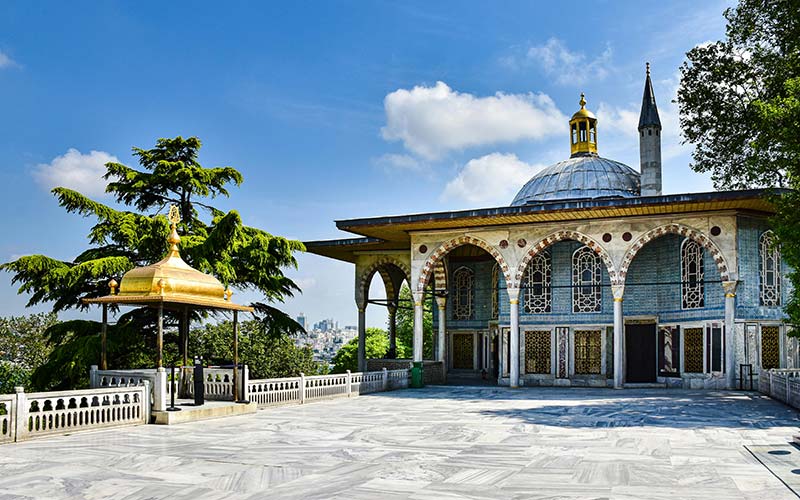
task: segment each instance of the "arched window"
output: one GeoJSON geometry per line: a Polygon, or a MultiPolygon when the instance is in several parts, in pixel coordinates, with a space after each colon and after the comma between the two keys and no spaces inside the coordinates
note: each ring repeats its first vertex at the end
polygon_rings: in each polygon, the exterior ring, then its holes
{"type": "Polygon", "coordinates": [[[781,259],[780,249],[776,242],[776,237],[772,231],[766,231],[761,236],[759,240],[759,248],[760,266],[759,270],[760,280],[760,304],[764,306],[772,307],[781,305],[781,275],[780,271],[781,259]]]}
{"type": "Polygon", "coordinates": [[[534,256],[526,269],[523,280],[523,286],[524,312],[531,314],[551,313],[551,283],[552,267],[550,254],[548,250],[544,250],[534,256]]]}
{"type": "Polygon", "coordinates": [[[499,294],[499,266],[496,262],[492,269],[491,281],[492,305],[492,319],[498,319],[499,315],[499,302],[498,298],[499,294]]]}
{"type": "Polygon", "coordinates": [[[470,268],[464,267],[457,269],[453,276],[453,319],[458,320],[467,320],[472,319],[473,307],[474,285],[474,273],[470,268]]]}
{"type": "Polygon", "coordinates": [[[693,240],[687,238],[682,242],[681,249],[681,267],[682,271],[681,278],[682,302],[682,308],[687,309],[704,308],[704,259],[703,248],[700,244],[693,240]]]}
{"type": "Polygon", "coordinates": [[[578,313],[601,312],[601,264],[599,256],[588,246],[583,246],[574,252],[572,260],[572,279],[573,301],[573,312],[578,313]]]}

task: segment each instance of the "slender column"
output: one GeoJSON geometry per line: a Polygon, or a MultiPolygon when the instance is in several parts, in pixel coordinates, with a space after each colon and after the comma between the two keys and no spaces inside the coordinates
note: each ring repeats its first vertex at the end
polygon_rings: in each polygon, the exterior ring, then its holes
{"type": "Polygon", "coordinates": [[[623,371],[624,339],[623,306],[624,285],[612,285],[612,292],[614,297],[613,344],[613,378],[614,388],[621,389],[624,383],[623,371]]]}
{"type": "Polygon", "coordinates": [[[233,313],[233,366],[233,396],[234,402],[240,402],[239,391],[239,373],[238,366],[239,362],[238,351],[238,336],[239,332],[238,315],[238,311],[234,310],[233,313]]]}
{"type": "Polygon", "coordinates": [[[366,305],[364,304],[358,306],[358,348],[357,352],[358,360],[358,372],[366,372],[366,322],[365,311],[366,305]]]}
{"type": "Polygon", "coordinates": [[[396,359],[397,355],[396,340],[396,319],[397,305],[389,303],[391,304],[387,307],[388,311],[388,318],[389,340],[389,350],[388,357],[391,359],[396,359]]]}
{"type": "Polygon", "coordinates": [[[507,288],[510,305],[510,362],[509,372],[510,380],[510,387],[515,388],[519,387],[520,362],[519,313],[519,288],[507,288]]]}
{"type": "Polygon", "coordinates": [[[163,368],[163,303],[160,303],[158,308],[157,329],[157,368],[163,368]]]}
{"type": "Polygon", "coordinates": [[[436,297],[438,313],[438,328],[436,360],[444,362],[445,358],[444,353],[445,353],[446,337],[446,297],[436,297]]]}
{"type": "Polygon", "coordinates": [[[722,285],[725,292],[725,307],[724,311],[725,317],[725,358],[726,384],[728,389],[734,389],[736,386],[736,369],[735,346],[735,300],[738,281],[724,281],[722,285]]]}
{"type": "Polygon", "coordinates": [[[108,322],[107,310],[108,308],[106,303],[102,303],[102,319],[101,342],[101,359],[100,368],[103,370],[107,370],[107,320],[108,322]]]}
{"type": "Polygon", "coordinates": [[[421,362],[423,359],[423,292],[413,292],[414,306],[413,350],[413,361],[417,361],[421,362]]]}
{"type": "Polygon", "coordinates": [[[181,336],[182,362],[182,366],[184,367],[188,366],[188,340],[190,327],[189,320],[189,310],[187,306],[183,311],[183,315],[181,325],[182,329],[181,336]]]}

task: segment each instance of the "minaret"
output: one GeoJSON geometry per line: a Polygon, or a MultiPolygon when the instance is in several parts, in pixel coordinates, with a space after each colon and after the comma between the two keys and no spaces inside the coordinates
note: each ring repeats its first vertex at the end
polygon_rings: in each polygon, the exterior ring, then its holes
{"type": "Polygon", "coordinates": [[[662,129],[657,108],[650,75],[650,64],[646,63],[646,79],[644,89],[638,129],[640,134],[640,156],[641,196],[656,196],[662,194],[661,140],[660,133],[662,129]]]}

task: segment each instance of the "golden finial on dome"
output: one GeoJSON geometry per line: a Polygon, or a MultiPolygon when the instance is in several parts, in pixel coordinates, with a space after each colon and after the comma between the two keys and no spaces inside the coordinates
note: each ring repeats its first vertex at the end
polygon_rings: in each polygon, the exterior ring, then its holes
{"type": "Polygon", "coordinates": [[[180,237],[177,231],[177,225],[181,220],[179,209],[177,205],[172,204],[170,207],[167,219],[171,222],[171,231],[167,241],[171,244],[170,251],[170,256],[178,256],[179,254],[177,245],[180,243],[180,237]]]}
{"type": "Polygon", "coordinates": [[[108,285],[110,289],[110,293],[111,295],[115,295],[118,284],[116,280],[112,278],[109,282],[108,285]]]}
{"type": "Polygon", "coordinates": [[[586,102],[584,93],[582,92],[580,96],[581,97],[579,103],[581,107],[581,109],[585,109],[586,102]]]}
{"type": "Polygon", "coordinates": [[[225,300],[231,301],[230,300],[233,293],[230,289],[229,287],[225,290],[224,295],[225,300]]]}
{"type": "Polygon", "coordinates": [[[570,121],[570,135],[571,157],[579,156],[588,154],[593,155],[597,155],[597,120],[594,114],[585,108],[587,102],[585,98],[585,94],[581,92],[579,103],[581,107],[572,117],[570,121]]]}

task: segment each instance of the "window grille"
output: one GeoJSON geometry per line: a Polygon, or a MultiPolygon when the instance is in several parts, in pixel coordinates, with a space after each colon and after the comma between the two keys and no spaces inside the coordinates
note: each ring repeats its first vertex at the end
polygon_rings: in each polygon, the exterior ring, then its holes
{"type": "Polygon", "coordinates": [[[473,369],[474,355],[474,335],[470,333],[468,334],[453,334],[453,369],[473,369]]]}
{"type": "Polygon", "coordinates": [[[551,373],[551,331],[525,331],[525,372],[533,374],[547,374],[551,373]]]}
{"type": "Polygon", "coordinates": [[[681,246],[682,278],[681,277],[682,299],[682,308],[687,309],[704,308],[704,262],[703,247],[695,241],[687,238],[683,242],[681,246]]]}
{"type": "Polygon", "coordinates": [[[780,368],[779,330],[778,326],[761,326],[761,366],[762,370],[767,370],[775,368],[780,368]]]}
{"type": "Polygon", "coordinates": [[[575,374],[601,374],[601,359],[602,355],[601,342],[601,331],[597,330],[577,330],[574,332],[575,346],[575,374]]]}
{"type": "Polygon", "coordinates": [[[474,272],[469,268],[465,267],[461,267],[453,274],[453,286],[454,290],[453,297],[453,319],[458,320],[467,320],[472,319],[473,315],[474,281],[474,272]]]}
{"type": "Polygon", "coordinates": [[[601,312],[601,264],[599,256],[588,246],[584,246],[575,251],[573,258],[572,288],[573,292],[573,312],[578,313],[597,312],[601,312]]]}
{"type": "Polygon", "coordinates": [[[532,314],[551,313],[552,300],[551,290],[552,268],[550,252],[546,250],[533,257],[528,266],[525,272],[523,284],[524,294],[524,309],[526,313],[532,314]]]}
{"type": "Polygon", "coordinates": [[[492,319],[498,319],[499,315],[499,266],[496,262],[492,269],[491,283],[492,303],[492,319]]]}
{"type": "Polygon", "coordinates": [[[704,342],[703,328],[686,328],[684,331],[684,372],[689,373],[703,373],[704,369],[704,351],[703,340],[704,342]]]}
{"type": "Polygon", "coordinates": [[[781,275],[780,270],[781,256],[780,249],[776,243],[776,239],[773,231],[766,231],[761,236],[759,240],[759,245],[760,267],[759,271],[760,277],[760,303],[764,306],[773,307],[781,305],[781,275]]]}

